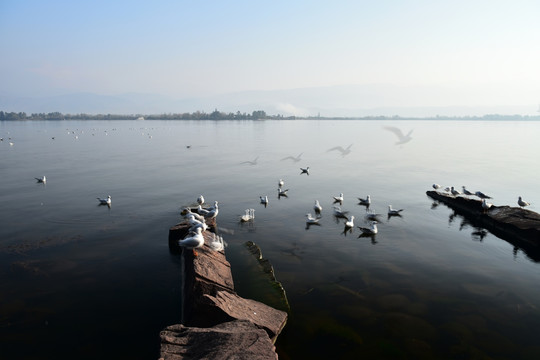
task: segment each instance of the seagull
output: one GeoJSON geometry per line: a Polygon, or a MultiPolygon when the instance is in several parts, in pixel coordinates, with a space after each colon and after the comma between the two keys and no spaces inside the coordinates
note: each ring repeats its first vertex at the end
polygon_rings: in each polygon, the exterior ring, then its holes
{"type": "Polygon", "coordinates": [[[347,218],[346,214],[349,212],[345,211],[342,211],[340,207],[338,206],[334,206],[334,208],[333,213],[335,217],[340,218],[347,218]]]}
{"type": "Polygon", "coordinates": [[[371,227],[362,227],[358,226],[358,227],[362,232],[364,234],[370,235],[374,235],[378,233],[377,222],[378,221],[371,221],[370,226],[371,227]]]}
{"type": "Polygon", "coordinates": [[[280,187],[283,187],[284,186],[284,182],[283,179],[280,179],[278,183],[279,188],[280,187]]]}
{"type": "Polygon", "coordinates": [[[260,196],[260,203],[265,205],[265,208],[268,204],[268,196],[260,196]]]}
{"type": "Polygon", "coordinates": [[[197,209],[197,213],[203,216],[206,216],[209,212],[210,210],[202,208],[202,207],[200,204],[197,209]]]}
{"type": "Polygon", "coordinates": [[[355,218],[352,214],[345,223],[345,227],[347,228],[351,228],[354,227],[354,218],[355,218]]]}
{"type": "Polygon", "coordinates": [[[178,241],[179,246],[185,247],[189,249],[192,249],[193,251],[194,256],[198,256],[198,252],[194,249],[202,247],[204,244],[204,238],[202,234],[202,230],[199,226],[195,230],[195,234],[191,236],[178,241]]]}
{"type": "Polygon", "coordinates": [[[183,213],[186,219],[187,218],[191,215],[197,220],[201,222],[205,221],[204,216],[203,216],[198,213],[193,213],[189,207],[186,207],[183,212],[183,213]]]}
{"type": "Polygon", "coordinates": [[[526,206],[528,206],[531,204],[527,202],[521,199],[523,198],[520,196],[518,198],[518,205],[522,208],[526,206]]]}
{"type": "Polygon", "coordinates": [[[301,172],[301,174],[306,173],[308,176],[309,174],[309,166],[305,168],[300,168],[301,172]]]}
{"type": "Polygon", "coordinates": [[[209,247],[214,251],[223,251],[226,245],[226,244],[223,239],[223,237],[214,233],[212,233],[212,238],[209,243],[209,247]]]}
{"type": "Polygon", "coordinates": [[[462,189],[464,194],[470,196],[475,194],[471,192],[472,191],[467,190],[465,186],[462,186],[462,189]]]}
{"type": "Polygon", "coordinates": [[[320,223],[318,223],[320,219],[318,218],[314,218],[311,213],[307,213],[306,215],[307,219],[306,220],[306,224],[311,224],[309,225],[316,224],[318,225],[320,223]]]}
{"type": "Polygon", "coordinates": [[[338,201],[341,205],[342,204],[344,200],[344,196],[341,192],[339,196],[335,196],[333,197],[334,201],[334,203],[338,203],[338,201]]]}
{"type": "Polygon", "coordinates": [[[38,183],[46,183],[46,177],[44,176],[40,178],[34,178],[36,179],[38,183]]]}
{"type": "Polygon", "coordinates": [[[240,221],[243,222],[248,222],[254,220],[255,216],[254,215],[255,210],[253,209],[247,209],[246,208],[245,213],[241,218],[240,221]]]}
{"type": "Polygon", "coordinates": [[[455,196],[461,195],[461,192],[457,190],[452,186],[450,192],[455,196]]]}
{"type": "Polygon", "coordinates": [[[190,213],[186,215],[186,219],[187,219],[190,225],[190,231],[194,231],[195,229],[200,227],[203,231],[207,230],[208,227],[206,223],[205,222],[204,218],[201,220],[196,219],[195,214],[191,213],[190,213]]]}
{"type": "Polygon", "coordinates": [[[440,185],[436,183],[435,183],[431,186],[436,190],[437,190],[441,188],[441,185],[440,185]]]}
{"type": "Polygon", "coordinates": [[[257,161],[259,157],[258,156],[252,161],[245,161],[240,163],[243,164],[247,164],[252,165],[252,166],[257,164],[257,161]]]}
{"type": "Polygon", "coordinates": [[[322,210],[322,207],[317,199],[316,201],[315,199],[314,210],[317,215],[321,215],[320,214],[322,210]]]}
{"type": "Polygon", "coordinates": [[[359,205],[362,205],[369,206],[371,203],[370,195],[366,195],[368,196],[364,199],[360,198],[358,198],[359,202],[359,205]]]}
{"type": "Polygon", "coordinates": [[[282,158],[281,161],[288,160],[290,159],[291,160],[294,162],[299,162],[301,159],[301,155],[302,157],[303,153],[300,153],[297,157],[289,156],[282,158]]]}
{"type": "Polygon", "coordinates": [[[378,216],[380,216],[380,214],[378,214],[371,210],[367,210],[366,212],[365,219],[368,220],[376,221],[378,220],[378,216]]]}
{"type": "Polygon", "coordinates": [[[484,213],[488,211],[492,206],[493,204],[486,201],[486,199],[482,199],[482,207],[484,211],[484,213]]]}
{"type": "Polygon", "coordinates": [[[287,193],[289,189],[286,189],[284,190],[280,188],[278,188],[278,197],[284,196],[286,197],[288,196],[287,193]]]}
{"type": "Polygon", "coordinates": [[[327,150],[327,152],[333,151],[335,150],[340,152],[343,157],[347,155],[351,152],[350,148],[351,148],[353,144],[351,144],[346,148],[344,149],[343,147],[339,146],[334,147],[327,150]]]}
{"type": "Polygon", "coordinates": [[[394,209],[393,210],[392,205],[388,205],[388,216],[400,216],[400,212],[404,210],[402,209],[398,209],[400,210],[394,209]]]}
{"type": "Polygon", "coordinates": [[[216,217],[217,216],[219,211],[218,206],[218,202],[216,201],[215,200],[213,208],[210,208],[206,214],[203,216],[207,219],[211,219],[216,217]]]}
{"type": "Polygon", "coordinates": [[[204,200],[205,202],[203,195],[201,194],[197,199],[197,203],[200,205],[204,204],[204,200]]]}
{"type": "Polygon", "coordinates": [[[414,130],[410,130],[408,134],[404,135],[400,128],[386,126],[385,129],[395,134],[398,138],[398,142],[394,144],[398,145],[404,144],[412,140],[411,134],[414,130]]]}
{"type": "Polygon", "coordinates": [[[482,199],[492,199],[490,198],[492,197],[488,196],[480,191],[476,191],[475,194],[478,197],[482,199]]]}
{"type": "Polygon", "coordinates": [[[109,196],[105,199],[97,198],[100,203],[100,205],[109,205],[110,207],[111,203],[111,195],[107,195],[109,196]]]}

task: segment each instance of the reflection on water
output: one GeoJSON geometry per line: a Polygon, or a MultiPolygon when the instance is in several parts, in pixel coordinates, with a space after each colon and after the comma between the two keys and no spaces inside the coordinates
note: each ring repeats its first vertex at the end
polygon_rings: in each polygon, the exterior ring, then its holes
{"type": "Polygon", "coordinates": [[[196,205],[198,195],[219,203],[218,232],[229,245],[226,249],[239,294],[258,295],[243,271],[241,245],[250,240],[258,244],[286,290],[291,310],[289,322],[276,345],[281,359],[366,358],[537,358],[540,354],[534,330],[540,328],[540,267],[529,249],[501,240],[478,225],[433,202],[425,193],[433,183],[477,185],[488,193],[496,205],[514,204],[520,194],[530,201],[532,211],[540,175],[534,166],[540,145],[536,140],[540,124],[531,122],[392,121],[292,121],[111,121],[1,122],[0,137],[13,137],[15,146],[0,142],[0,170],[2,174],[2,223],[0,230],[0,280],[4,286],[0,296],[1,358],[158,358],[160,329],[180,321],[181,285],[179,256],[168,249],[168,229],[179,221],[182,208],[196,205]],[[389,127],[399,128],[410,139],[396,147],[388,145],[389,127]],[[322,206],[315,227],[306,222],[306,213],[314,211],[315,198],[322,206]],[[378,216],[377,235],[364,234],[358,227],[368,227],[371,215],[378,216]],[[96,198],[110,194],[116,203],[108,209],[96,204],[96,198]],[[285,179],[289,197],[276,194],[276,179],[285,179]],[[356,144],[344,157],[334,142],[338,136],[343,145],[356,144]],[[399,216],[385,215],[389,203],[404,211],[399,216]],[[255,209],[257,217],[241,223],[245,210],[255,209]],[[333,197],[342,192],[348,195],[335,205],[333,197]],[[371,194],[370,206],[356,202],[371,194]],[[354,215],[354,226],[347,229],[344,222],[354,215]],[[270,193],[270,202],[262,203],[260,197],[270,193]],[[46,185],[35,180],[46,175],[46,185]],[[490,137],[478,138],[477,133],[489,133],[490,137]],[[185,139],[204,139],[192,144],[185,139]]]}

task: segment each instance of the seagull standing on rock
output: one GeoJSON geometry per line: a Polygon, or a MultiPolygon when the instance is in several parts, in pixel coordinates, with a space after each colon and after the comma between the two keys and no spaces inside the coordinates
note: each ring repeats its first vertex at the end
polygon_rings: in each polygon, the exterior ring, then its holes
{"type": "Polygon", "coordinates": [[[198,252],[194,249],[202,247],[204,244],[204,238],[202,234],[202,230],[199,226],[195,230],[195,234],[191,236],[187,237],[182,240],[178,241],[179,246],[185,247],[189,249],[192,249],[193,251],[194,256],[198,256],[198,252]]]}
{"type": "Polygon", "coordinates": [[[451,191],[452,195],[456,196],[461,195],[461,192],[457,190],[456,190],[452,185],[450,193],[451,191]]]}
{"type": "Polygon", "coordinates": [[[480,191],[476,191],[475,194],[478,197],[482,199],[491,199],[491,197],[485,194],[480,191]]]}
{"type": "Polygon", "coordinates": [[[522,208],[526,206],[528,206],[531,204],[527,202],[521,199],[523,198],[520,196],[518,198],[518,205],[522,208]]]}

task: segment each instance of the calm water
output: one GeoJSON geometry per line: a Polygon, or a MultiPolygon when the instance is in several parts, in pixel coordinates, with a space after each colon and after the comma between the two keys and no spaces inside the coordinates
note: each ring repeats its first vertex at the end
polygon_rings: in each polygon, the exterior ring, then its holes
{"type": "Polygon", "coordinates": [[[241,245],[249,240],[256,242],[270,262],[287,292],[291,308],[289,323],[276,344],[281,359],[318,358],[490,358],[539,359],[538,331],[540,327],[540,266],[535,257],[488,233],[481,237],[479,231],[442,204],[437,206],[425,195],[434,182],[482,191],[492,196],[494,205],[515,205],[519,194],[532,203],[531,210],[539,211],[540,122],[396,121],[77,121],[0,123],[1,222],[0,231],[0,358],[109,358],[156,359],[159,354],[159,330],[180,321],[181,282],[179,257],[168,250],[168,228],[179,221],[179,210],[203,194],[208,202],[220,201],[218,223],[229,246],[227,250],[239,295],[251,293],[248,277],[236,270],[242,267],[241,245]],[[355,225],[364,225],[365,209],[356,198],[371,195],[373,211],[383,214],[376,238],[359,237],[361,231],[344,232],[343,220],[336,221],[332,214],[333,196],[344,193],[343,209],[355,216],[355,225]],[[321,226],[305,227],[305,213],[312,212],[315,198],[323,205],[321,226]],[[413,129],[411,142],[400,145],[386,126],[399,127],[406,133],[413,129]],[[240,227],[238,220],[246,208],[256,208],[254,224],[240,227]],[[402,217],[386,218],[387,204],[404,209],[402,217]],[[289,197],[277,199],[277,182],[284,178],[289,197]],[[96,197],[112,196],[112,207],[99,206],[96,197]],[[259,195],[268,195],[271,201],[266,208],[259,203],[259,195]],[[330,148],[351,145],[349,155],[330,148]],[[33,177],[48,176],[46,185],[36,183],[33,177]],[[310,166],[310,176],[300,174],[300,167],[310,166]],[[302,158],[297,163],[287,156],[302,158]]]}

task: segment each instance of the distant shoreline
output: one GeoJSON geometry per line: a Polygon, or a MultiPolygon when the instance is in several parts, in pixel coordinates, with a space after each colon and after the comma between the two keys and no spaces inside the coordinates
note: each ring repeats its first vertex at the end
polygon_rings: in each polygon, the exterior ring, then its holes
{"type": "Polygon", "coordinates": [[[375,116],[328,117],[316,116],[296,116],[268,115],[263,111],[254,111],[251,113],[226,113],[215,110],[212,114],[199,111],[192,113],[184,113],[152,114],[148,115],[140,114],[97,114],[93,115],[84,113],[78,114],[63,114],[59,112],[47,113],[33,113],[28,115],[24,112],[8,112],[0,111],[0,121],[51,120],[61,121],[78,120],[137,120],[141,121],[162,120],[212,120],[216,121],[227,120],[468,120],[477,121],[481,120],[492,121],[540,121],[540,115],[526,115],[514,114],[510,115],[496,114],[487,114],[480,116],[444,116],[440,115],[421,117],[405,117],[397,115],[391,116],[375,116]]]}

